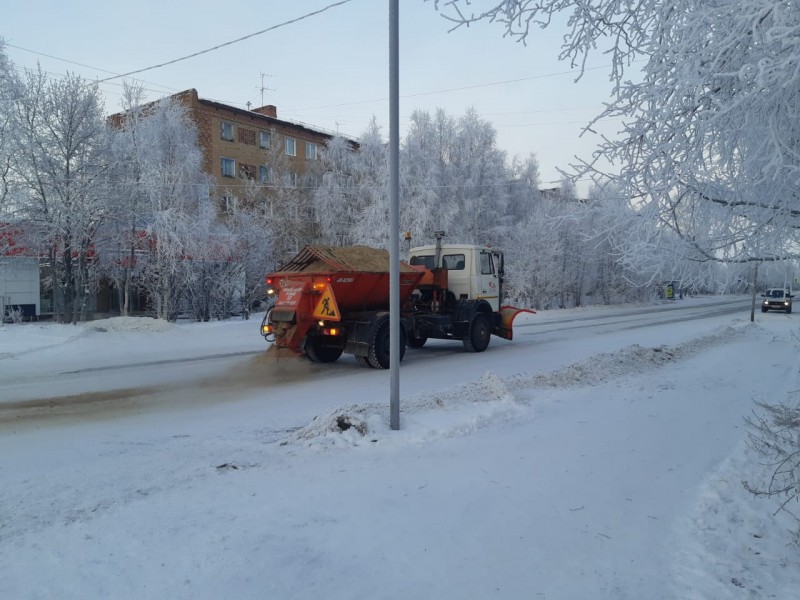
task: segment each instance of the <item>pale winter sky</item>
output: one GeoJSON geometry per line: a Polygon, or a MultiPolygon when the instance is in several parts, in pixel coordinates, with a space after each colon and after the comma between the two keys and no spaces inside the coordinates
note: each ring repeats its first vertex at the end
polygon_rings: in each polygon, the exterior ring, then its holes
{"type": "MultiPolygon", "coordinates": [[[[202,55],[135,75],[145,81],[149,100],[194,87],[200,96],[237,106],[275,104],[280,117],[358,138],[374,115],[388,139],[388,0],[352,0],[334,7],[339,0],[233,0],[225,3],[197,0],[190,5],[172,0],[143,0],[134,4],[91,0],[24,2],[10,0],[14,10],[4,10],[0,34],[8,44],[7,52],[18,68],[33,68],[38,63],[55,77],[71,71],[93,81],[168,62],[331,7],[319,14],[202,55]]],[[[589,156],[598,138],[579,135],[582,128],[609,97],[608,62],[603,55],[593,56],[582,81],[575,83],[577,72],[556,59],[564,27],[535,33],[526,46],[503,37],[502,27],[488,24],[447,33],[452,26],[435,11],[432,0],[402,0],[400,10],[400,37],[401,135],[405,132],[412,111],[444,109],[449,115],[460,116],[471,106],[498,130],[498,144],[509,156],[535,154],[540,162],[543,185],[560,180],[556,167],[567,169],[574,155],[589,156]]],[[[109,114],[120,109],[121,78],[100,84],[109,114]]],[[[607,122],[597,131],[614,135],[620,122],[607,122]]],[[[490,0],[478,0],[476,7],[486,6],[490,0]]]]}

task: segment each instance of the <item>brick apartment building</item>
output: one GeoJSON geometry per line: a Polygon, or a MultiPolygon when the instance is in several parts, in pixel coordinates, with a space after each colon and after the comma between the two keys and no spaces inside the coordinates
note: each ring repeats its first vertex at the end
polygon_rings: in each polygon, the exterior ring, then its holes
{"type": "MultiPolygon", "coordinates": [[[[247,110],[199,97],[197,89],[190,89],[170,96],[185,106],[198,131],[198,142],[203,154],[203,171],[212,176],[212,194],[222,211],[226,210],[226,204],[233,198],[242,198],[246,182],[252,182],[258,185],[263,193],[268,193],[270,188],[307,186],[313,186],[318,175],[320,150],[333,138],[332,134],[301,124],[278,119],[276,106],[270,105],[247,110]]],[[[121,112],[110,117],[111,122],[118,123],[124,117],[121,112]]],[[[354,151],[359,146],[355,141],[350,141],[354,151]]]]}
{"type": "Polygon", "coordinates": [[[273,186],[293,187],[306,184],[313,173],[322,148],[333,136],[328,133],[303,125],[279,119],[276,106],[272,105],[246,110],[199,97],[196,89],[190,89],[172,96],[188,108],[190,116],[198,127],[198,142],[203,152],[203,170],[212,176],[214,185],[212,192],[224,211],[230,198],[242,196],[243,183],[251,181],[267,188],[273,186]]]}

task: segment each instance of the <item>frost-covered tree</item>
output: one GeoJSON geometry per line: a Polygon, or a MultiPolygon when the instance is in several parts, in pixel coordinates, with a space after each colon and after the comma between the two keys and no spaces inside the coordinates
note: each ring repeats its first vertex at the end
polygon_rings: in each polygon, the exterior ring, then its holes
{"type": "Polygon", "coordinates": [[[373,118],[367,129],[358,139],[357,149],[348,141],[342,138],[334,138],[322,152],[321,162],[324,173],[321,184],[314,194],[315,213],[320,232],[320,238],[324,243],[341,245],[364,244],[383,247],[388,240],[389,233],[386,227],[388,216],[388,153],[377,122],[373,118]]]}
{"type": "Polygon", "coordinates": [[[533,203],[540,198],[540,176],[539,165],[535,155],[531,154],[523,160],[515,156],[511,164],[511,180],[509,186],[508,205],[503,218],[505,226],[510,226],[527,218],[533,203]]]}
{"type": "Polygon", "coordinates": [[[321,176],[319,161],[310,162],[305,171],[299,172],[295,171],[290,160],[287,156],[279,136],[273,133],[270,137],[270,145],[266,150],[265,169],[255,182],[256,189],[247,184],[237,192],[237,199],[255,207],[260,207],[266,220],[268,234],[275,262],[281,264],[292,257],[305,245],[314,242],[317,233],[314,218],[314,194],[321,176]]]}
{"type": "Polygon", "coordinates": [[[321,244],[346,245],[353,242],[352,226],[356,219],[357,208],[353,193],[355,187],[354,170],[355,152],[351,145],[345,138],[337,136],[331,140],[320,153],[320,158],[324,172],[321,183],[314,195],[314,215],[318,224],[321,244]]]}
{"type": "Polygon", "coordinates": [[[144,146],[143,128],[148,127],[144,106],[144,90],[139,86],[124,81],[122,107],[124,115],[115,122],[110,144],[109,193],[107,200],[109,218],[100,238],[100,260],[104,274],[112,282],[118,298],[120,314],[127,317],[133,309],[133,297],[138,291],[138,280],[136,276],[141,269],[140,259],[148,249],[144,232],[151,211],[144,179],[144,166],[147,150],[144,146]]]}
{"type": "Polygon", "coordinates": [[[14,175],[22,189],[17,201],[18,214],[28,222],[27,228],[35,235],[35,247],[47,260],[49,274],[46,279],[53,291],[53,307],[55,316],[64,323],[84,318],[96,279],[93,271],[95,234],[103,219],[104,179],[108,154],[106,147],[108,138],[98,88],[71,73],[59,80],[48,80],[41,69],[26,72],[22,85],[22,93],[14,104],[13,125],[19,136],[13,165],[14,175]]]}
{"type": "Polygon", "coordinates": [[[265,192],[265,185],[248,179],[240,188],[240,194],[220,219],[212,210],[202,213],[193,236],[197,249],[191,251],[192,259],[189,263],[195,266],[187,290],[190,309],[195,319],[226,318],[231,314],[240,312],[247,319],[254,304],[265,298],[265,274],[275,269],[283,260],[275,256],[272,245],[272,237],[275,224],[265,192]]]}
{"type": "Polygon", "coordinates": [[[578,217],[582,225],[583,234],[586,238],[586,257],[590,279],[587,292],[592,304],[610,304],[624,300],[645,300],[654,293],[656,282],[662,280],[661,271],[664,264],[659,254],[653,262],[645,266],[631,265],[629,261],[642,258],[636,253],[627,254],[621,248],[632,242],[638,215],[624,196],[611,183],[603,186],[593,186],[578,217]]]}
{"type": "MultiPolygon", "coordinates": [[[[412,239],[430,241],[434,231],[443,230],[453,240],[491,242],[500,235],[499,228],[510,221],[506,216],[513,174],[505,163],[505,154],[496,146],[496,131],[471,109],[461,118],[452,117],[438,109],[434,115],[421,110],[412,114],[412,123],[401,147],[400,166],[401,205],[400,220],[402,229],[411,233],[412,239]]],[[[321,239],[329,243],[349,244],[358,243],[385,247],[388,242],[388,149],[374,120],[359,140],[357,152],[346,140],[333,140],[324,151],[322,161],[325,172],[322,184],[315,194],[315,212],[320,228],[321,239]]],[[[523,186],[520,181],[519,196],[523,186]]]]}
{"type": "Polygon", "coordinates": [[[226,222],[218,220],[216,210],[208,198],[201,200],[198,211],[193,215],[192,228],[185,241],[186,255],[181,263],[183,297],[187,302],[189,312],[196,321],[222,320],[241,310],[244,291],[245,275],[244,264],[240,258],[239,241],[226,222]]]}
{"type": "Polygon", "coordinates": [[[582,68],[591,52],[604,51],[613,60],[610,72],[615,96],[598,118],[625,117],[621,136],[604,141],[593,158],[577,166],[585,172],[594,171],[600,158],[609,159],[622,167],[613,179],[628,198],[649,203],[651,216],[661,229],[670,229],[681,245],[675,248],[693,259],[730,262],[774,260],[797,254],[797,228],[800,211],[800,124],[796,117],[800,103],[800,35],[800,12],[794,2],[779,0],[647,0],[633,3],[626,0],[484,0],[433,0],[456,27],[483,20],[499,22],[509,36],[523,42],[539,27],[548,27],[557,17],[566,16],[569,24],[559,56],[582,68]],[[634,60],[642,73],[631,80],[624,78],[634,60]],[[710,235],[699,237],[692,221],[710,229],[710,235]]]}
{"type": "Polygon", "coordinates": [[[496,146],[496,130],[471,109],[461,118],[455,119],[439,109],[432,115],[425,111],[415,111],[411,118],[412,123],[401,150],[401,182],[404,205],[401,209],[401,221],[405,229],[410,230],[415,239],[429,239],[434,230],[445,230],[450,238],[468,242],[491,242],[497,235],[496,229],[504,223],[509,200],[509,185],[513,176],[506,163],[505,153],[496,146]]]}
{"type": "Polygon", "coordinates": [[[144,290],[157,318],[172,320],[177,317],[181,297],[188,279],[192,277],[191,249],[203,211],[208,202],[208,179],[201,169],[202,154],[197,142],[197,131],[184,106],[170,97],[143,106],[138,90],[131,88],[126,96],[123,112],[117,125],[114,143],[115,170],[111,179],[115,192],[109,199],[114,219],[110,230],[115,233],[105,245],[105,255],[113,262],[108,271],[120,290],[123,310],[127,309],[133,281],[144,290]]]}
{"type": "Polygon", "coordinates": [[[6,205],[11,186],[11,170],[12,160],[15,154],[15,139],[12,118],[15,103],[22,92],[20,82],[17,76],[12,63],[8,58],[4,49],[4,41],[0,37],[0,221],[6,212],[6,205]]]}
{"type": "Polygon", "coordinates": [[[515,304],[540,309],[551,308],[562,289],[562,280],[559,268],[563,249],[560,245],[561,241],[553,224],[557,217],[554,213],[554,207],[549,200],[540,197],[536,199],[526,217],[517,222],[508,232],[504,245],[506,257],[505,263],[507,290],[509,297],[515,304]]]}
{"type": "MultiPolygon", "coordinates": [[[[10,205],[12,186],[12,162],[16,154],[15,148],[16,144],[15,131],[13,126],[14,106],[21,93],[21,84],[12,63],[5,54],[4,41],[0,37],[0,258],[4,256],[12,243],[12,237],[19,237],[19,231],[13,222],[13,209],[10,205]]],[[[0,260],[0,277],[4,268],[4,263],[0,260]]]]}
{"type": "Polygon", "coordinates": [[[800,499],[800,404],[771,404],[760,402],[752,417],[746,419],[748,430],[748,445],[762,457],[768,467],[768,474],[760,481],[743,481],[744,488],[757,497],[774,498],[777,502],[777,512],[782,511],[791,516],[796,525],[793,535],[793,542],[796,547],[800,547],[800,515],[795,508],[800,499]]]}
{"type": "Polygon", "coordinates": [[[451,155],[454,179],[461,184],[458,187],[459,211],[464,220],[459,219],[462,230],[460,237],[477,242],[492,240],[493,236],[492,232],[501,224],[508,208],[508,184],[510,177],[506,162],[505,152],[498,148],[496,131],[491,123],[479,117],[475,110],[471,108],[458,120],[457,133],[451,155]]]}
{"type": "Polygon", "coordinates": [[[279,266],[272,246],[270,222],[259,204],[241,206],[227,219],[226,224],[234,244],[232,255],[243,271],[239,282],[240,286],[235,288],[237,295],[232,299],[240,304],[244,317],[248,318],[252,308],[266,297],[265,275],[279,266]]]}
{"type": "Polygon", "coordinates": [[[418,110],[412,113],[410,126],[401,150],[400,162],[401,194],[402,202],[400,220],[402,228],[410,232],[414,240],[430,240],[431,233],[438,230],[445,231],[452,238],[457,238],[460,232],[456,231],[455,220],[458,213],[458,203],[457,192],[452,180],[451,153],[456,133],[456,123],[454,118],[446,114],[444,110],[439,109],[433,114],[418,110]]]}

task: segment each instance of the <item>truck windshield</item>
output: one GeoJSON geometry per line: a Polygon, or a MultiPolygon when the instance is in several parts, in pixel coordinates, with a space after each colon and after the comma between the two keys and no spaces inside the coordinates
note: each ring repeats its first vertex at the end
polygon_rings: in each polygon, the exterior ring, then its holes
{"type": "Polygon", "coordinates": [[[769,296],[767,297],[776,298],[783,298],[785,294],[783,290],[769,290],[767,294],[769,296]]]}

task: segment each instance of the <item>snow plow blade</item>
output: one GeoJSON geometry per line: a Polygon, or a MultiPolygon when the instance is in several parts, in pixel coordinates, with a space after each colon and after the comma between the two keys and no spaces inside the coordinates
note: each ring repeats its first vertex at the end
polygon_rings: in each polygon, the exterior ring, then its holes
{"type": "Polygon", "coordinates": [[[536,314],[536,311],[529,309],[525,309],[509,306],[502,306],[499,311],[500,319],[500,323],[494,327],[492,333],[497,336],[511,341],[513,338],[513,322],[517,315],[521,313],[525,313],[536,314]]]}

